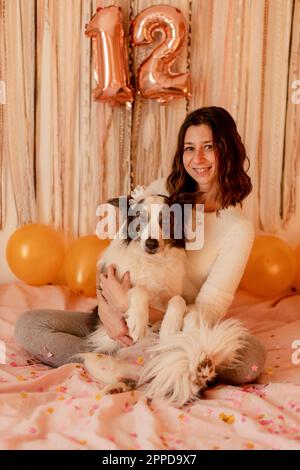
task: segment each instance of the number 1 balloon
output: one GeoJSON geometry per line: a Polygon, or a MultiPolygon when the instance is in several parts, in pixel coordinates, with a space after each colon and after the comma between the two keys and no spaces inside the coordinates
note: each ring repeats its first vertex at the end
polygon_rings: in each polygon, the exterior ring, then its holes
{"type": "Polygon", "coordinates": [[[86,35],[92,39],[95,79],[97,86],[93,91],[94,99],[104,102],[108,102],[111,105],[126,104],[132,102],[134,93],[129,84],[129,76],[128,69],[126,45],[122,23],[122,16],[121,9],[115,5],[103,8],[98,8],[96,13],[86,26],[86,35]]]}

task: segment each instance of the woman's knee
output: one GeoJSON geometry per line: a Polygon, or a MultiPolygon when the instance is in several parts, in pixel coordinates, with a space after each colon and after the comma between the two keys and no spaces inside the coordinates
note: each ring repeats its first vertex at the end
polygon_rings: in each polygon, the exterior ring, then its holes
{"type": "Polygon", "coordinates": [[[255,336],[249,335],[245,347],[239,352],[239,364],[234,367],[229,367],[221,372],[220,376],[222,380],[233,385],[240,385],[248,383],[255,382],[264,370],[266,355],[266,351],[263,345],[255,336]]]}
{"type": "Polygon", "coordinates": [[[42,311],[38,310],[29,310],[22,313],[18,318],[15,325],[14,335],[17,342],[24,347],[28,347],[28,341],[30,341],[36,329],[37,324],[41,324],[41,316],[43,316],[42,311]]]}

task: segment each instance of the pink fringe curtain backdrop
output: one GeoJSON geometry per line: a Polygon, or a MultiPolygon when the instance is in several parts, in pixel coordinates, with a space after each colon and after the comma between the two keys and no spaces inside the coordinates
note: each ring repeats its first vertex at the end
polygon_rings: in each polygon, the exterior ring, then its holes
{"type": "MultiPolygon", "coordinates": [[[[4,227],[6,216],[6,180],[9,171],[11,177],[18,225],[36,221],[48,223],[77,235],[94,232],[96,224],[96,206],[110,197],[127,193],[133,185],[148,183],[156,177],[168,174],[175,150],[178,129],[187,112],[201,106],[216,105],[226,107],[236,120],[251,162],[250,174],[255,189],[245,204],[245,211],[260,229],[273,232],[285,226],[295,212],[296,168],[300,158],[300,107],[292,103],[292,82],[300,78],[300,0],[170,0],[165,2],[149,0],[0,0],[0,80],[6,81],[7,103],[0,106],[0,229],[4,227]],[[128,38],[130,20],[145,7],[165,3],[180,8],[189,23],[190,29],[189,42],[176,65],[176,71],[183,72],[190,69],[192,80],[192,97],[189,103],[182,99],[165,106],[137,95],[132,108],[122,106],[115,108],[92,100],[93,72],[90,40],[84,36],[85,25],[99,6],[117,5],[122,7],[125,31],[128,38]]],[[[129,48],[132,82],[141,61],[149,54],[150,47],[138,47],[133,50],[129,48]]]]}

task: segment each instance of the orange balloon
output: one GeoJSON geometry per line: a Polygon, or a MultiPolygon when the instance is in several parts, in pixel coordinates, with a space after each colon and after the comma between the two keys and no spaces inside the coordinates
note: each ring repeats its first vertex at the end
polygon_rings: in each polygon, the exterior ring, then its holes
{"type": "Polygon", "coordinates": [[[96,296],[96,268],[97,262],[102,252],[106,249],[110,242],[110,240],[101,240],[95,235],[90,235],[88,236],[84,236],[73,242],[67,251],[65,258],[65,275],[67,283],[76,293],[82,293],[88,296],[96,296]]]}
{"type": "Polygon", "coordinates": [[[66,232],[59,231],[61,232],[58,232],[61,238],[64,248],[64,260],[57,274],[51,283],[51,284],[56,285],[60,285],[67,286],[67,283],[65,275],[65,255],[70,245],[76,240],[70,231],[64,231],[66,232]]]}
{"type": "Polygon", "coordinates": [[[296,275],[293,282],[293,286],[300,292],[300,245],[295,249],[295,253],[297,264],[297,268],[296,275]]]}
{"type": "Polygon", "coordinates": [[[58,232],[49,226],[40,224],[27,224],[16,230],[11,236],[8,241],[6,251],[6,256],[8,264],[11,270],[18,278],[27,283],[32,285],[39,286],[50,283],[55,277],[63,262],[64,253],[62,240],[58,232]]]}
{"type": "Polygon", "coordinates": [[[245,271],[241,284],[246,289],[256,295],[266,297],[276,295],[286,290],[291,285],[296,274],[296,259],[294,250],[283,241],[276,237],[272,236],[261,236],[256,238],[245,271]]]}

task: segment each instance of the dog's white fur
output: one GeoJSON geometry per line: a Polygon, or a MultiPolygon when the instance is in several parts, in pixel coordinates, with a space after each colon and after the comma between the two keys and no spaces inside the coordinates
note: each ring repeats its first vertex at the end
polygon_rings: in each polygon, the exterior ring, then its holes
{"type": "MultiPolygon", "coordinates": [[[[151,221],[149,217],[149,222],[144,228],[141,238],[132,241],[127,245],[120,239],[114,239],[103,254],[99,263],[98,270],[104,270],[106,266],[113,264],[117,267],[116,276],[120,280],[126,272],[130,271],[130,280],[133,287],[128,291],[129,307],[124,316],[131,336],[135,343],[147,335],[147,328],[149,321],[149,306],[165,312],[169,307],[174,310],[174,302],[169,304],[172,298],[182,294],[185,272],[186,254],[184,248],[171,246],[163,238],[161,228],[158,232],[158,244],[157,251],[151,254],[147,252],[146,241],[150,235],[151,221]]],[[[111,353],[119,349],[119,343],[108,337],[102,325],[88,337],[89,350],[96,352],[104,352],[111,353]]],[[[162,205],[165,201],[165,197],[149,195],[144,200],[143,206],[151,215],[151,204],[162,205]]],[[[183,300],[178,303],[183,306],[183,300]]]]}
{"type": "MultiPolygon", "coordinates": [[[[195,399],[207,388],[209,382],[213,380],[224,367],[235,367],[239,365],[239,353],[246,345],[247,331],[240,321],[232,319],[221,321],[212,326],[202,319],[199,319],[199,328],[195,329],[184,328],[184,330],[161,338],[159,344],[150,349],[154,356],[144,366],[137,385],[143,388],[148,398],[163,398],[173,405],[182,406],[186,403],[195,399]]],[[[187,316],[192,315],[191,311],[187,316]]]]}
{"type": "MultiPolygon", "coordinates": [[[[129,307],[125,315],[130,335],[136,343],[147,335],[149,318],[149,306],[159,309],[166,312],[161,325],[159,335],[151,334],[147,340],[153,356],[143,368],[114,357],[97,353],[113,353],[119,349],[119,344],[107,336],[103,325],[88,337],[89,349],[94,352],[80,355],[84,358],[84,365],[95,378],[107,384],[103,393],[113,390],[123,391],[127,389],[126,381],[138,381],[138,384],[149,398],[166,398],[169,402],[179,406],[195,398],[220,369],[226,365],[236,363],[238,359],[238,350],[244,346],[246,331],[240,322],[235,320],[226,320],[211,327],[201,320],[196,329],[192,320],[199,313],[186,306],[185,300],[181,297],[185,272],[186,255],[184,249],[170,246],[162,238],[160,233],[158,253],[153,254],[145,253],[145,234],[143,240],[132,240],[127,247],[121,240],[113,240],[100,260],[102,268],[110,264],[117,265],[117,276],[120,280],[126,271],[130,271],[130,279],[133,286],[129,291],[129,307]],[[182,331],[184,316],[187,312],[187,317],[182,331]]],[[[163,198],[159,196],[148,196],[145,201],[147,208],[153,203],[162,203],[163,198]]]]}
{"type": "MultiPolygon", "coordinates": [[[[147,332],[147,326],[149,322],[149,306],[163,311],[167,310],[169,301],[175,296],[181,295],[183,288],[183,282],[185,271],[185,253],[183,249],[166,246],[163,250],[155,254],[147,254],[141,248],[138,241],[132,241],[127,247],[121,244],[119,240],[113,240],[105,252],[101,262],[107,266],[113,263],[117,268],[117,276],[120,280],[127,270],[130,272],[130,280],[133,287],[128,291],[129,303],[129,307],[125,315],[126,322],[128,326],[130,335],[135,343],[143,338],[147,332]]],[[[119,348],[119,344],[107,336],[104,327],[101,327],[89,336],[88,340],[91,350],[98,352],[113,352],[119,348]]]]}

